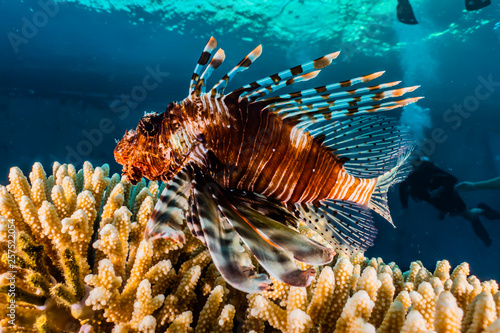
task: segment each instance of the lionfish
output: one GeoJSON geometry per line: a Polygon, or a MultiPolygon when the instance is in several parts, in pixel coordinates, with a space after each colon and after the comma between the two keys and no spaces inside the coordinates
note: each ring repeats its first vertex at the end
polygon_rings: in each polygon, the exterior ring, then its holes
{"type": "Polygon", "coordinates": [[[396,120],[379,114],[415,102],[420,98],[396,99],[419,86],[393,89],[400,81],[369,86],[364,84],[381,76],[383,71],[315,88],[274,96],[269,94],[290,85],[315,78],[322,69],[330,65],[340,52],[336,52],[253,82],[226,94],[224,89],[235,75],[245,70],[261,55],[262,47],[258,46],[207,91],[206,82],[214,70],[224,61],[225,55],[222,49],[214,53],[217,41],[212,37],[201,54],[191,79],[188,96],[182,102],[171,102],[163,113],[148,113],[140,120],[136,129],[128,131],[118,143],[114,153],[117,162],[123,165],[123,173],[134,185],[144,177],[167,183],[145,228],[146,239],[167,238],[177,242],[185,242],[183,231],[186,223],[191,233],[206,245],[219,272],[231,286],[243,291],[256,292],[268,289],[271,281],[267,275],[252,265],[251,256],[273,277],[290,285],[303,287],[309,285],[315,274],[313,267],[302,271],[294,260],[311,265],[321,265],[331,262],[336,251],[350,252],[363,251],[372,245],[376,232],[369,210],[374,211],[392,223],[387,203],[387,188],[405,177],[404,164],[413,147],[412,139],[396,120]],[[314,240],[297,230],[305,225],[314,231],[314,240]]]}

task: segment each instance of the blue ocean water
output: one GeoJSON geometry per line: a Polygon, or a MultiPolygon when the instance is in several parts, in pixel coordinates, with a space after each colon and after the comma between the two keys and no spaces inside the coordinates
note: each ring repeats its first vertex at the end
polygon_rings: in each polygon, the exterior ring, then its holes
{"type": "MultiPolygon", "coordinates": [[[[254,9],[237,7],[233,2],[219,2],[208,9],[189,0],[185,5],[153,9],[139,1],[127,9],[98,6],[99,1],[0,1],[0,27],[2,34],[0,52],[0,182],[6,185],[9,167],[18,166],[27,174],[34,162],[40,161],[48,171],[52,162],[73,163],[79,168],[85,159],[96,165],[110,163],[112,172],[121,172],[113,157],[115,139],[120,139],[127,129],[134,128],[145,111],[163,111],[171,101],[185,98],[193,68],[209,36],[214,35],[226,54],[226,62],[217,72],[221,76],[258,44],[263,44],[264,53],[251,69],[233,80],[232,88],[340,49],[342,53],[335,65],[323,71],[313,84],[304,84],[297,88],[318,86],[385,69],[384,81],[403,80],[406,85],[421,84],[418,95],[426,97],[416,106],[392,113],[411,127],[420,145],[418,149],[440,167],[461,180],[477,181],[500,176],[500,62],[500,3],[495,3],[477,12],[466,12],[462,1],[412,1],[419,24],[410,27],[396,21],[396,1],[381,1],[365,8],[362,2],[346,1],[282,1],[269,8],[258,2],[254,9]],[[310,20],[311,15],[321,15],[320,19],[310,20]]],[[[385,262],[396,261],[404,272],[412,260],[420,260],[432,271],[437,260],[448,259],[454,267],[464,261],[470,262],[472,273],[483,279],[500,279],[500,221],[482,220],[494,243],[488,248],[475,236],[469,223],[459,217],[438,218],[438,212],[425,202],[411,202],[408,211],[401,208],[396,189],[390,193],[390,205],[396,229],[379,217],[374,217],[379,233],[367,256],[382,257],[385,262]]],[[[500,189],[463,193],[463,197],[469,208],[483,202],[500,211],[500,189]]]]}

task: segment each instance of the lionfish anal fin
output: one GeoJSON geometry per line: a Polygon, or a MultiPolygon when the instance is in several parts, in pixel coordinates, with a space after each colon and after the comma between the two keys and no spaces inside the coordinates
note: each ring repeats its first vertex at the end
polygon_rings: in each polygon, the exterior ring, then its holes
{"type": "Polygon", "coordinates": [[[322,200],[322,201],[311,203],[297,203],[295,205],[301,217],[310,227],[313,230],[333,247],[337,251],[348,253],[353,253],[359,251],[365,251],[369,246],[373,245],[373,241],[377,232],[367,207],[355,203],[336,200],[322,200]]]}

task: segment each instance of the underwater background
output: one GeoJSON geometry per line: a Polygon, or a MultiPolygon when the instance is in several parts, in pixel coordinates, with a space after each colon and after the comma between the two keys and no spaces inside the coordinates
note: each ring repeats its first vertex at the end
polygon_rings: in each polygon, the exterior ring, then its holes
{"type": "MultiPolygon", "coordinates": [[[[342,52],[334,65],[324,70],[313,83],[298,84],[297,89],[331,83],[386,69],[383,81],[403,80],[405,86],[421,84],[417,94],[426,98],[402,111],[391,112],[411,128],[420,146],[417,150],[462,181],[478,181],[500,176],[500,3],[495,2],[480,11],[466,12],[463,1],[411,0],[418,25],[404,25],[396,20],[396,1],[184,1],[180,2],[128,0],[0,1],[0,27],[2,34],[0,52],[0,182],[6,185],[10,166],[18,166],[27,174],[34,162],[40,161],[48,171],[52,162],[73,163],[78,169],[86,159],[97,165],[109,162],[112,173],[122,171],[113,158],[114,143],[127,129],[134,128],[145,111],[163,111],[171,101],[185,98],[193,69],[208,38],[213,35],[226,53],[227,60],[215,74],[221,76],[257,45],[263,44],[263,54],[250,70],[236,77],[230,85],[233,89],[252,81],[338,50],[342,52]],[[144,79],[148,74],[157,80],[146,89],[144,79]]],[[[500,221],[482,220],[494,243],[488,248],[475,236],[469,223],[459,217],[438,218],[438,212],[427,203],[410,201],[408,211],[401,208],[396,187],[390,194],[390,208],[397,229],[375,214],[375,224],[379,231],[374,245],[365,255],[383,258],[385,262],[396,261],[404,272],[410,262],[419,259],[429,268],[438,260],[448,259],[453,267],[466,260],[471,266],[472,273],[482,279],[500,279],[500,221]]],[[[462,193],[468,206],[474,207],[481,201],[500,211],[500,189],[462,193]]]]}

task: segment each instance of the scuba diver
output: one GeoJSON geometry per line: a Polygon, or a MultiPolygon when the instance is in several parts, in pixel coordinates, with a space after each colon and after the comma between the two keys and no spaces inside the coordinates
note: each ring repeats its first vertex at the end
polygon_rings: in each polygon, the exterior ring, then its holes
{"type": "MultiPolygon", "coordinates": [[[[455,185],[455,190],[461,192],[480,190],[496,189],[500,189],[500,177],[496,177],[498,178],[494,178],[482,181],[476,182],[465,181],[455,185]]],[[[492,209],[485,204],[481,203],[477,206],[485,211],[482,215],[491,220],[500,219],[500,213],[492,209]]]]}
{"type": "MultiPolygon", "coordinates": [[[[397,0],[397,17],[400,22],[406,24],[411,25],[418,24],[416,19],[411,5],[409,0],[397,0]]],[[[467,11],[473,11],[481,9],[491,4],[491,0],[465,0],[465,7],[467,11]]]]}
{"type": "Polygon", "coordinates": [[[400,199],[404,209],[408,208],[408,199],[410,195],[416,201],[426,201],[436,208],[440,213],[439,218],[443,219],[445,215],[456,216],[460,216],[470,222],[474,232],[484,243],[487,247],[491,245],[491,240],[479,217],[481,215],[491,219],[496,219],[500,218],[500,214],[485,204],[479,204],[477,208],[468,209],[465,203],[455,189],[455,184],[458,182],[456,177],[434,165],[427,157],[420,158],[416,157],[411,160],[413,170],[401,184],[399,190],[400,199]]]}

